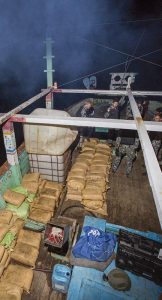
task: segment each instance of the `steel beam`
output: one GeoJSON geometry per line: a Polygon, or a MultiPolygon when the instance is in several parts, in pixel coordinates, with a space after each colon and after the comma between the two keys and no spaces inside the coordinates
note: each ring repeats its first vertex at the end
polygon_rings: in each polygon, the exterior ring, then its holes
{"type": "MultiPolygon", "coordinates": [[[[127,96],[127,91],[123,90],[96,90],[89,89],[91,90],[79,89],[56,89],[52,91],[55,93],[66,93],[87,94],[91,94],[115,96],[123,96],[123,95],[127,96]]],[[[134,91],[132,92],[134,96],[162,96],[162,91],[134,91]]]]}
{"type": "Polygon", "coordinates": [[[26,101],[21,104],[12,110],[5,114],[1,116],[0,117],[0,124],[4,123],[6,121],[11,117],[16,114],[20,111],[22,111],[22,110],[30,105],[41,98],[41,97],[45,96],[53,90],[53,88],[49,88],[47,89],[33,97],[26,101]]]}
{"type": "Polygon", "coordinates": [[[147,171],[150,184],[153,194],[156,207],[161,227],[162,229],[162,173],[158,162],[153,148],[146,129],[145,125],[143,121],[140,113],[130,88],[128,88],[127,91],[135,122],[136,122],[137,129],[140,140],[144,158],[147,171]]]}
{"type": "MultiPolygon", "coordinates": [[[[77,127],[81,126],[86,127],[86,126],[90,127],[109,128],[124,129],[133,130],[137,130],[136,123],[134,120],[109,119],[93,118],[89,118],[69,117],[65,117],[63,118],[50,116],[44,115],[39,116],[30,114],[31,115],[25,115],[19,114],[14,116],[10,119],[14,122],[18,122],[34,124],[40,124],[66,126],[77,126],[77,127]]],[[[147,121],[148,122],[144,122],[147,130],[152,131],[158,131],[162,132],[162,123],[153,122],[147,121]]]]}

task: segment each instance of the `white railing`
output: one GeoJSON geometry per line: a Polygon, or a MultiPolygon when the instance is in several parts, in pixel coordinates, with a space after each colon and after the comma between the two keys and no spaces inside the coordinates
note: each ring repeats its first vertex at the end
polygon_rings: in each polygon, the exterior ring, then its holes
{"type": "Polygon", "coordinates": [[[70,89],[56,89],[51,87],[20,105],[6,114],[0,115],[0,124],[6,122],[3,128],[4,138],[7,156],[7,159],[10,165],[16,166],[18,175],[20,174],[20,170],[17,157],[17,152],[14,131],[13,122],[17,122],[35,124],[57,125],[72,126],[82,126],[106,128],[119,128],[131,130],[137,130],[140,139],[146,167],[150,184],[153,194],[161,227],[162,227],[162,174],[147,131],[158,131],[162,132],[162,123],[150,122],[145,122],[143,121],[134,98],[134,96],[162,96],[162,92],[146,91],[131,91],[130,86],[126,91],[108,90],[86,90],[76,89],[78,90],[70,89]],[[49,93],[72,93],[93,94],[102,95],[121,96],[126,95],[129,99],[133,114],[135,120],[119,120],[96,118],[86,118],[68,117],[62,118],[58,117],[26,115],[16,114],[45,95],[47,99],[49,93]]]}

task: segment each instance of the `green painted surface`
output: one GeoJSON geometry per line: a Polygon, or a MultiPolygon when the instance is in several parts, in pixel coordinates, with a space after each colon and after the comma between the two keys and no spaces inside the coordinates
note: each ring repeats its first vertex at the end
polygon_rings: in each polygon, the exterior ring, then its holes
{"type": "Polygon", "coordinates": [[[19,165],[11,166],[7,172],[2,176],[0,178],[0,194],[3,195],[7,188],[11,188],[20,185],[22,177],[25,173],[29,172],[30,167],[29,166],[29,161],[27,152],[24,149],[23,152],[20,154],[19,159],[20,168],[19,169],[19,165]],[[21,169],[21,173],[20,171],[21,169]]]}
{"type": "Polygon", "coordinates": [[[96,126],[95,131],[96,132],[108,132],[110,130],[107,128],[97,128],[96,126]]]}

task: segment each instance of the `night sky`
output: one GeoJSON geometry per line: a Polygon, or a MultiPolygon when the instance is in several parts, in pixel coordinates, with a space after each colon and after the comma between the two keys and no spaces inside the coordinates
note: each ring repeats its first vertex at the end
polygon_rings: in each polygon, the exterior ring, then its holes
{"type": "MultiPolygon", "coordinates": [[[[0,0],[0,112],[6,112],[38,93],[42,88],[46,88],[46,73],[43,72],[46,67],[46,63],[43,57],[45,54],[45,45],[43,42],[47,37],[51,37],[55,41],[53,49],[53,54],[55,55],[54,68],[56,71],[54,75],[54,81],[58,81],[58,85],[67,88],[85,88],[83,84],[83,78],[90,74],[95,73],[97,78],[97,89],[109,89],[110,79],[109,72],[124,72],[125,68],[125,63],[128,58],[128,54],[138,56],[145,55],[143,58],[149,62],[135,60],[129,63],[128,71],[138,73],[133,89],[140,90],[162,90],[162,0],[89,0],[0,0]],[[157,51],[149,56],[145,54],[153,51],[157,51]]],[[[73,103],[85,98],[85,95],[76,95],[57,95],[55,98],[55,107],[59,109],[65,109],[73,103]]],[[[22,126],[16,123],[15,128],[17,147],[22,143],[23,137],[22,126]]],[[[2,164],[6,159],[1,128],[0,129],[0,139],[1,149],[0,164],[2,164]]],[[[40,108],[45,105],[44,99],[36,103],[40,108]]],[[[35,107],[33,104],[30,108],[25,110],[24,113],[30,113],[35,107]]]]}
{"type": "MultiPolygon", "coordinates": [[[[68,88],[84,88],[82,79],[76,80],[89,74],[96,73],[98,83],[97,89],[109,89],[110,79],[109,72],[124,72],[125,64],[115,67],[112,66],[125,62],[129,54],[137,56],[143,55],[161,48],[161,51],[158,51],[153,54],[143,57],[147,62],[136,60],[132,61],[129,65],[128,71],[137,72],[138,74],[134,88],[140,90],[161,90],[162,74],[162,1],[125,0],[58,0],[0,0],[1,5],[0,12],[0,36],[1,40],[0,47],[0,112],[5,112],[39,92],[41,89],[46,87],[46,75],[43,71],[46,67],[43,57],[45,54],[45,45],[43,42],[48,35],[55,41],[53,51],[55,56],[54,65],[55,72],[54,76],[59,85],[68,88]],[[103,73],[99,71],[107,68],[103,73]],[[116,51],[110,50],[110,48],[116,49],[116,51]],[[119,53],[118,51],[124,52],[124,54],[119,53]]],[[[75,96],[66,101],[65,96],[55,104],[59,107],[63,105],[67,106],[71,104],[75,96]]]]}

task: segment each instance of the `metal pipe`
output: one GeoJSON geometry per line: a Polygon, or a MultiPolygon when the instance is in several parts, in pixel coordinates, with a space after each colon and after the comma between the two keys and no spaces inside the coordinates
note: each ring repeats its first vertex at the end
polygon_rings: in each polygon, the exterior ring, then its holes
{"type": "Polygon", "coordinates": [[[156,207],[161,227],[162,229],[162,173],[158,162],[153,148],[149,137],[144,123],[143,121],[137,105],[134,98],[130,88],[128,88],[127,91],[132,111],[136,124],[138,133],[140,140],[145,162],[147,173],[148,173],[148,177],[153,194],[156,207]]]}
{"type": "MultiPolygon", "coordinates": [[[[134,120],[111,119],[93,118],[68,117],[60,118],[61,117],[56,117],[44,115],[39,116],[37,115],[29,115],[17,114],[19,115],[15,115],[10,119],[14,122],[18,122],[34,124],[50,125],[69,126],[74,126],[78,127],[81,126],[86,127],[86,126],[90,127],[109,128],[124,129],[133,130],[137,130],[136,123],[134,120]]],[[[144,123],[146,127],[147,130],[152,131],[158,131],[162,132],[162,124],[160,121],[159,123],[150,121],[145,121],[144,123]]]]}
{"type": "Polygon", "coordinates": [[[33,103],[38,100],[42,97],[50,93],[53,89],[54,88],[49,88],[47,89],[46,89],[42,92],[33,97],[26,101],[21,104],[12,110],[5,114],[1,116],[0,117],[0,124],[4,123],[6,121],[11,117],[16,114],[20,111],[27,107],[33,103]]]}
{"type": "MultiPolygon", "coordinates": [[[[91,94],[102,95],[119,96],[127,96],[127,91],[123,90],[96,90],[89,89],[91,90],[85,89],[54,89],[53,92],[56,93],[74,93],[79,94],[77,93],[86,94],[91,94]]],[[[131,93],[135,96],[162,96],[162,91],[134,91],[131,93]]]]}

